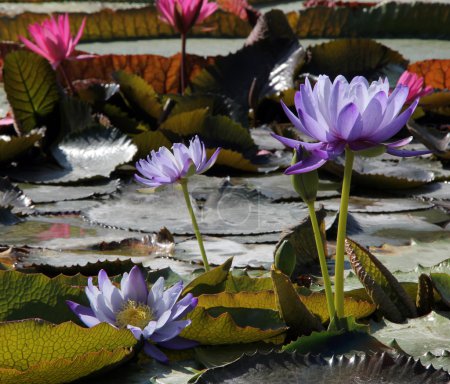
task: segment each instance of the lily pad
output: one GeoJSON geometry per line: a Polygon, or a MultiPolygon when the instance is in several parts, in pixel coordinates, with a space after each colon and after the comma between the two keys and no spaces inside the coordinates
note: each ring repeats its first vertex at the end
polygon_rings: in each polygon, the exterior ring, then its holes
{"type": "Polygon", "coordinates": [[[43,131],[39,130],[35,130],[26,135],[18,137],[19,136],[14,136],[0,135],[0,163],[5,164],[12,161],[17,159],[26,152],[33,147],[34,147],[37,142],[43,138],[43,131]]]}
{"type": "Polygon", "coordinates": [[[134,146],[128,138],[115,129],[109,129],[101,127],[95,127],[66,136],[56,147],[52,148],[52,153],[59,165],[35,166],[25,167],[11,172],[11,177],[17,180],[28,182],[47,183],[66,183],[95,178],[101,178],[108,177],[115,168],[119,165],[130,161],[138,149],[134,146]]]}
{"type": "Polygon", "coordinates": [[[58,186],[46,185],[44,186],[28,184],[17,184],[31,199],[35,203],[47,203],[59,201],[77,200],[113,194],[119,190],[121,183],[119,179],[115,179],[107,182],[103,182],[86,185],[68,186],[58,186]]]}
{"type": "Polygon", "coordinates": [[[448,273],[431,273],[431,279],[434,287],[439,293],[441,297],[443,302],[449,307],[450,307],[450,274],[448,273]]]}
{"type": "Polygon", "coordinates": [[[276,384],[300,381],[305,384],[324,382],[336,384],[340,383],[359,382],[407,384],[407,383],[428,384],[446,383],[450,376],[445,372],[425,367],[410,357],[404,355],[394,358],[387,354],[363,355],[352,355],[351,357],[335,356],[326,361],[322,356],[303,355],[287,352],[281,353],[273,352],[268,354],[255,354],[251,356],[245,356],[231,364],[221,367],[210,369],[199,378],[198,383],[242,383],[249,384],[265,382],[269,379],[271,383],[276,384]]]}
{"type": "MultiPolygon", "coordinates": [[[[449,348],[448,341],[450,338],[450,312],[431,312],[429,315],[414,319],[409,319],[405,324],[396,324],[386,320],[379,323],[371,322],[372,335],[384,343],[394,345],[398,345],[402,350],[416,358],[420,358],[425,357],[429,352],[436,356],[443,356],[449,348]]],[[[438,360],[426,360],[431,363],[438,368],[438,360]]],[[[443,367],[447,370],[450,369],[449,361],[447,361],[447,366],[443,367]]]]}
{"type": "Polygon", "coordinates": [[[0,348],[0,374],[2,378],[2,383],[9,384],[24,382],[32,384],[39,384],[43,382],[54,384],[72,381],[123,362],[133,356],[132,348],[138,342],[128,330],[119,330],[105,323],[100,324],[95,327],[86,329],[69,322],[57,326],[38,320],[27,320],[23,321],[0,323],[0,337],[5,341],[0,348]],[[32,335],[31,339],[25,335],[32,335]]]}
{"type": "MultiPolygon", "coordinates": [[[[279,232],[283,227],[296,224],[307,215],[307,210],[302,203],[294,203],[274,204],[255,193],[242,188],[225,187],[210,194],[201,209],[194,200],[193,203],[201,233],[210,235],[255,234],[262,233],[279,232]]],[[[83,212],[83,216],[90,221],[99,224],[108,225],[116,227],[149,232],[154,232],[165,226],[174,234],[193,234],[192,225],[181,192],[170,187],[163,193],[145,194],[129,193],[116,200],[101,202],[99,206],[87,209],[83,212]]]]}

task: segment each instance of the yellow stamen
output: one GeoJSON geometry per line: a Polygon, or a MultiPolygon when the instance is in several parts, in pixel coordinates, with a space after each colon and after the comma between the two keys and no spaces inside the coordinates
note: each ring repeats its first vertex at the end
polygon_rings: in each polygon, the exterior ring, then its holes
{"type": "Polygon", "coordinates": [[[129,325],[133,325],[142,329],[146,327],[151,320],[153,320],[153,314],[150,308],[146,305],[141,304],[131,300],[129,300],[116,315],[116,323],[119,328],[125,328],[129,325]]]}

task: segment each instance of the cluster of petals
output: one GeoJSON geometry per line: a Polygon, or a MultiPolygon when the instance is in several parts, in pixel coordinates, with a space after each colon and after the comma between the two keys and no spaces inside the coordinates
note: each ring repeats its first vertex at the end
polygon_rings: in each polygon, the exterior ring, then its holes
{"type": "Polygon", "coordinates": [[[409,91],[408,96],[405,103],[408,104],[412,103],[415,100],[419,98],[430,94],[433,92],[433,88],[429,86],[424,87],[424,79],[420,76],[415,73],[407,71],[404,71],[400,77],[397,83],[399,85],[403,85],[408,87],[409,91]]]}
{"type": "Polygon", "coordinates": [[[179,143],[173,143],[172,152],[165,147],[161,147],[158,151],[152,151],[147,158],[139,160],[136,164],[136,168],[140,174],[135,174],[135,179],[139,182],[149,187],[153,188],[178,182],[186,178],[192,174],[200,174],[207,171],[215,162],[221,149],[218,148],[208,161],[205,144],[196,136],[190,140],[189,146],[179,143]]]}
{"type": "Polygon", "coordinates": [[[217,10],[218,6],[215,2],[209,2],[206,0],[156,0],[156,6],[161,19],[173,27],[182,34],[186,34],[194,25],[202,23],[203,21],[217,10]]]}
{"type": "Polygon", "coordinates": [[[20,36],[20,39],[27,48],[36,53],[42,56],[48,60],[55,70],[63,60],[72,59],[73,52],[83,33],[85,25],[86,19],[83,20],[76,36],[72,38],[70,31],[69,14],[65,14],[45,20],[41,23],[36,23],[29,26],[28,31],[34,42],[20,36]]]}
{"type": "Polygon", "coordinates": [[[133,266],[129,274],[124,272],[119,288],[112,284],[105,271],[101,270],[98,276],[98,287],[94,286],[90,277],[85,291],[90,303],[90,308],[71,301],[66,301],[70,308],[87,327],[92,327],[102,322],[108,323],[118,328],[123,326],[118,320],[119,315],[130,302],[148,309],[151,318],[146,326],[140,327],[130,324],[126,326],[138,340],[145,340],[144,351],[150,356],[161,362],[168,362],[167,356],[156,346],[172,349],[183,349],[192,347],[198,344],[178,336],[182,330],[190,324],[190,320],[179,320],[196,307],[198,299],[189,294],[178,301],[183,289],[183,285],[181,281],[164,291],[164,278],[160,277],[149,291],[143,275],[137,266],[133,266]]]}
{"type": "Polygon", "coordinates": [[[388,79],[380,79],[369,84],[365,78],[360,76],[353,78],[350,83],[342,76],[337,76],[333,83],[326,75],[320,75],[313,89],[308,78],[295,95],[295,106],[298,116],[291,112],[286,105],[282,102],[283,109],[294,126],[303,134],[316,141],[312,143],[294,140],[276,135],[273,136],[288,147],[304,150],[309,154],[298,163],[293,165],[286,170],[286,174],[304,173],[318,168],[330,160],[334,159],[340,155],[348,148],[354,151],[366,150],[375,147],[383,146],[387,153],[398,156],[405,157],[429,153],[429,151],[415,151],[399,150],[399,148],[409,143],[412,137],[389,143],[384,142],[400,131],[412,114],[418,103],[418,99],[414,100],[409,107],[402,111],[409,92],[408,87],[400,84],[390,93],[388,79]]]}

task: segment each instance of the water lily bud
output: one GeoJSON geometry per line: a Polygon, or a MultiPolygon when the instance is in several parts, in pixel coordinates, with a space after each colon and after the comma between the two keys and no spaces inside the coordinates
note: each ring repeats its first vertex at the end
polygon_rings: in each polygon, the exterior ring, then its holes
{"type": "Polygon", "coordinates": [[[284,240],[281,244],[276,251],[275,255],[274,260],[275,267],[281,271],[288,276],[291,276],[294,270],[296,263],[296,258],[294,249],[292,245],[288,240],[284,240]]]}
{"type": "MultiPolygon", "coordinates": [[[[317,169],[307,173],[291,174],[291,182],[295,190],[303,200],[306,203],[311,203],[315,201],[317,194],[319,181],[317,169]]],[[[299,155],[302,157],[308,156],[307,152],[303,152],[301,153],[294,149],[294,152],[291,165],[293,165],[304,159],[298,159],[299,155]]]]}

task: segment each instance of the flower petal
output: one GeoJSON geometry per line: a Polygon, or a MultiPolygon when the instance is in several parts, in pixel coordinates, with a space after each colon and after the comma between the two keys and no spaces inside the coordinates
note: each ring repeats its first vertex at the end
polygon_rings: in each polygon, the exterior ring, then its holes
{"type": "Polygon", "coordinates": [[[100,323],[99,319],[96,318],[92,309],[69,300],[67,300],[66,303],[69,307],[79,318],[86,326],[91,327],[92,327],[100,323]]]}
{"type": "Polygon", "coordinates": [[[134,266],[131,270],[123,286],[121,286],[124,299],[126,301],[130,300],[134,301],[138,303],[146,304],[147,302],[148,290],[146,282],[144,277],[138,266],[134,266]]]}
{"type": "Polygon", "coordinates": [[[198,342],[191,340],[178,336],[175,337],[165,342],[161,342],[157,343],[164,348],[176,350],[181,350],[188,349],[196,347],[201,344],[198,343],[198,342]]]}
{"type": "Polygon", "coordinates": [[[144,345],[143,349],[146,354],[161,363],[166,364],[170,361],[169,360],[167,356],[154,345],[148,342],[145,342],[144,345]]]}
{"type": "Polygon", "coordinates": [[[179,335],[179,333],[192,322],[189,320],[181,320],[177,321],[173,321],[167,324],[162,328],[155,331],[151,337],[151,340],[155,342],[163,342],[171,339],[179,335]]]}

